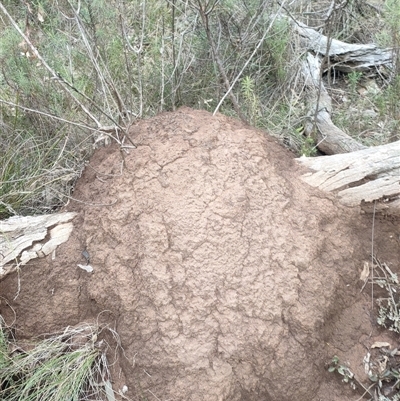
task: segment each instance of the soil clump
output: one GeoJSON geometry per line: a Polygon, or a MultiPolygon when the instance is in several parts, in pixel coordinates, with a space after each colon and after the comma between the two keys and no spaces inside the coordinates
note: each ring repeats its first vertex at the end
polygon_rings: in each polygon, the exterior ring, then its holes
{"type": "MultiPolygon", "coordinates": [[[[0,311],[9,324],[13,318],[10,305],[17,315],[16,336],[26,338],[85,321],[97,320],[109,324],[119,334],[122,347],[113,367],[114,389],[128,385],[126,396],[133,400],[148,399],[206,401],[264,400],[268,401],[355,400],[360,395],[338,385],[333,375],[328,376],[325,365],[335,353],[360,364],[366,350],[380,333],[369,308],[370,298],[359,290],[363,284],[358,280],[364,263],[370,259],[372,218],[338,205],[334,197],[308,187],[299,178],[303,172],[290,153],[265,134],[224,116],[183,108],[173,113],[165,113],[132,126],[129,135],[136,147],[122,156],[117,145],[97,150],[76,186],[72,201],[63,209],[78,212],[70,239],[58,249],[56,258],[34,261],[0,283],[0,292],[7,301],[0,304],[0,311]],[[93,272],[89,273],[76,266],[86,263],[82,251],[88,252],[93,272]]],[[[400,258],[398,221],[381,219],[375,223],[375,251],[396,271],[400,258]]]]}

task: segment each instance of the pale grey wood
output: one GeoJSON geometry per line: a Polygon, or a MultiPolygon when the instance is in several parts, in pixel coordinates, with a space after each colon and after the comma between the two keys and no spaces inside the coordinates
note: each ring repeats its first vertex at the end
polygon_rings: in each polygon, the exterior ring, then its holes
{"type": "Polygon", "coordinates": [[[305,42],[306,47],[318,54],[331,57],[331,62],[335,69],[345,72],[358,71],[364,71],[377,66],[384,65],[392,69],[393,59],[393,49],[388,48],[383,49],[374,44],[350,44],[334,39],[331,40],[328,52],[328,38],[313,29],[302,23],[297,21],[293,21],[292,25],[295,30],[305,42]]]}
{"type": "Polygon", "coordinates": [[[323,83],[320,79],[321,69],[321,62],[318,56],[308,53],[306,58],[302,63],[301,70],[304,80],[306,89],[307,87],[309,107],[308,120],[304,126],[306,135],[316,138],[318,149],[329,155],[350,152],[365,149],[366,147],[335,126],[331,119],[331,99],[323,83]]]}
{"type": "Polygon", "coordinates": [[[6,220],[0,222],[0,278],[17,268],[18,266],[26,264],[31,259],[48,255],[54,251],[56,247],[67,240],[73,228],[71,220],[76,216],[77,213],[67,212],[48,215],[32,216],[14,216],[6,220]],[[47,240],[44,239],[49,236],[47,240]]]}
{"type": "Polygon", "coordinates": [[[400,141],[388,144],[365,149],[356,152],[311,158],[304,157],[297,159],[300,163],[314,171],[302,176],[303,181],[312,186],[328,192],[336,191],[341,202],[348,206],[362,205],[366,211],[371,211],[371,204],[377,201],[379,210],[386,210],[390,213],[400,214],[400,141]]]}
{"type": "Polygon", "coordinates": [[[298,38],[302,48],[306,50],[306,56],[301,64],[301,71],[304,81],[309,109],[307,121],[304,125],[306,135],[312,137],[317,143],[318,149],[328,155],[357,151],[366,147],[332,123],[331,117],[332,109],[331,99],[321,79],[322,74],[321,59],[324,55],[329,57],[328,64],[330,68],[346,72],[375,69],[383,67],[387,74],[391,74],[393,67],[393,49],[380,49],[376,44],[350,44],[334,39],[329,40],[327,36],[323,35],[307,25],[288,17],[281,15],[280,17],[286,19],[291,26],[294,32],[298,34],[298,38]]]}

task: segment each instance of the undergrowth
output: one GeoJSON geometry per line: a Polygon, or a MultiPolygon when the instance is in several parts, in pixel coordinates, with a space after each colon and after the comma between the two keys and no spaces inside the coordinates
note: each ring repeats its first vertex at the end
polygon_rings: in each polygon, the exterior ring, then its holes
{"type": "MultiPolygon", "coordinates": [[[[51,212],[66,202],[89,156],[105,137],[122,145],[126,131],[138,119],[152,116],[162,111],[173,110],[182,105],[235,115],[279,138],[298,154],[313,155],[316,147],[311,138],[303,135],[302,126],[307,113],[299,69],[304,53],[299,40],[294,40],[289,20],[293,18],[319,29],[330,37],[353,43],[378,42],[394,49],[395,70],[373,72],[372,77],[355,71],[347,75],[342,96],[350,100],[335,104],[335,122],[355,138],[369,145],[386,143],[398,139],[399,103],[398,55],[399,41],[398,26],[399,0],[388,0],[378,14],[373,6],[357,0],[332,5],[330,1],[290,3],[268,0],[230,0],[150,1],[134,0],[127,2],[112,0],[55,2],[48,0],[18,3],[7,0],[0,3],[0,152],[0,219],[16,214],[30,214],[51,212]],[[367,78],[377,83],[377,91],[360,96],[359,91],[367,78]],[[366,107],[371,111],[368,118],[362,111],[366,107]],[[290,18],[275,18],[280,12],[290,18]]],[[[334,93],[335,88],[331,81],[328,86],[334,93]]]]}

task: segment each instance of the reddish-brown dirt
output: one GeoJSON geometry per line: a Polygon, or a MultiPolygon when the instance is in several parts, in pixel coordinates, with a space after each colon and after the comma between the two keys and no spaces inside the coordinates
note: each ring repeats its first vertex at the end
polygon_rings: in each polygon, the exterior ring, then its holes
{"type": "MultiPolygon", "coordinates": [[[[367,287],[361,294],[360,272],[371,251],[372,217],[339,206],[333,197],[307,187],[299,178],[302,172],[291,154],[266,135],[221,115],[213,117],[207,112],[184,108],[139,123],[131,128],[130,137],[137,147],[123,157],[116,146],[98,149],[75,187],[74,200],[64,209],[78,212],[70,240],[58,248],[56,258],[32,262],[20,271],[18,297],[18,276],[11,275],[0,282],[1,303],[0,312],[10,324],[16,314],[16,337],[25,338],[86,321],[97,320],[110,325],[120,336],[122,349],[113,367],[114,388],[128,385],[126,396],[133,400],[196,400],[214,401],[255,400],[278,401],[357,400],[361,394],[342,385],[333,374],[327,374],[326,365],[334,354],[347,361],[361,380],[365,378],[362,360],[372,343],[383,335],[376,326],[367,287]],[[82,252],[86,248],[94,273],[88,273],[76,266],[85,263],[82,252]]],[[[374,230],[376,254],[394,270],[398,269],[400,229],[396,221],[377,217],[374,230]]]]}

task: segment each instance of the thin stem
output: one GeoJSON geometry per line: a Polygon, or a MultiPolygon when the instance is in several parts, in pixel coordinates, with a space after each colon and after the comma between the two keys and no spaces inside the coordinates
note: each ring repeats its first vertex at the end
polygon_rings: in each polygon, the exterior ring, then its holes
{"type": "Polygon", "coordinates": [[[198,10],[200,14],[201,19],[206,32],[207,38],[210,44],[212,51],[213,57],[217,65],[225,86],[227,92],[232,102],[235,111],[241,120],[248,123],[245,117],[241,111],[240,107],[237,100],[235,96],[232,92],[230,83],[216,47],[211,32],[209,25],[209,15],[214,8],[215,4],[207,11],[208,4],[203,8],[200,0],[198,0],[198,10]]]}
{"type": "MultiPolygon", "coordinates": [[[[232,83],[229,87],[227,91],[221,99],[218,104],[213,113],[213,115],[215,115],[226,98],[231,92],[233,88],[254,56],[255,55],[262,44],[266,37],[266,36],[272,27],[279,13],[279,12],[275,14],[270,23],[259,42],[257,44],[251,55],[245,63],[238,75],[235,78],[232,83]]],[[[284,2],[280,5],[280,9],[279,11],[282,9],[284,2]]]]}
{"type": "Polygon", "coordinates": [[[114,131],[116,127],[104,126],[100,126],[97,128],[92,127],[79,123],[74,122],[48,113],[33,109],[23,106],[10,102],[4,100],[0,98],[0,102],[19,109],[37,114],[41,115],[60,121],[82,128],[97,132],[101,132],[106,134],[114,140],[118,142],[117,138],[116,138],[108,133],[114,131]]]}
{"type": "Polygon", "coordinates": [[[372,227],[371,240],[371,262],[372,266],[371,267],[371,280],[372,284],[371,289],[371,306],[373,311],[374,303],[374,254],[374,235],[375,223],[376,203],[376,199],[374,202],[372,227]]]}

